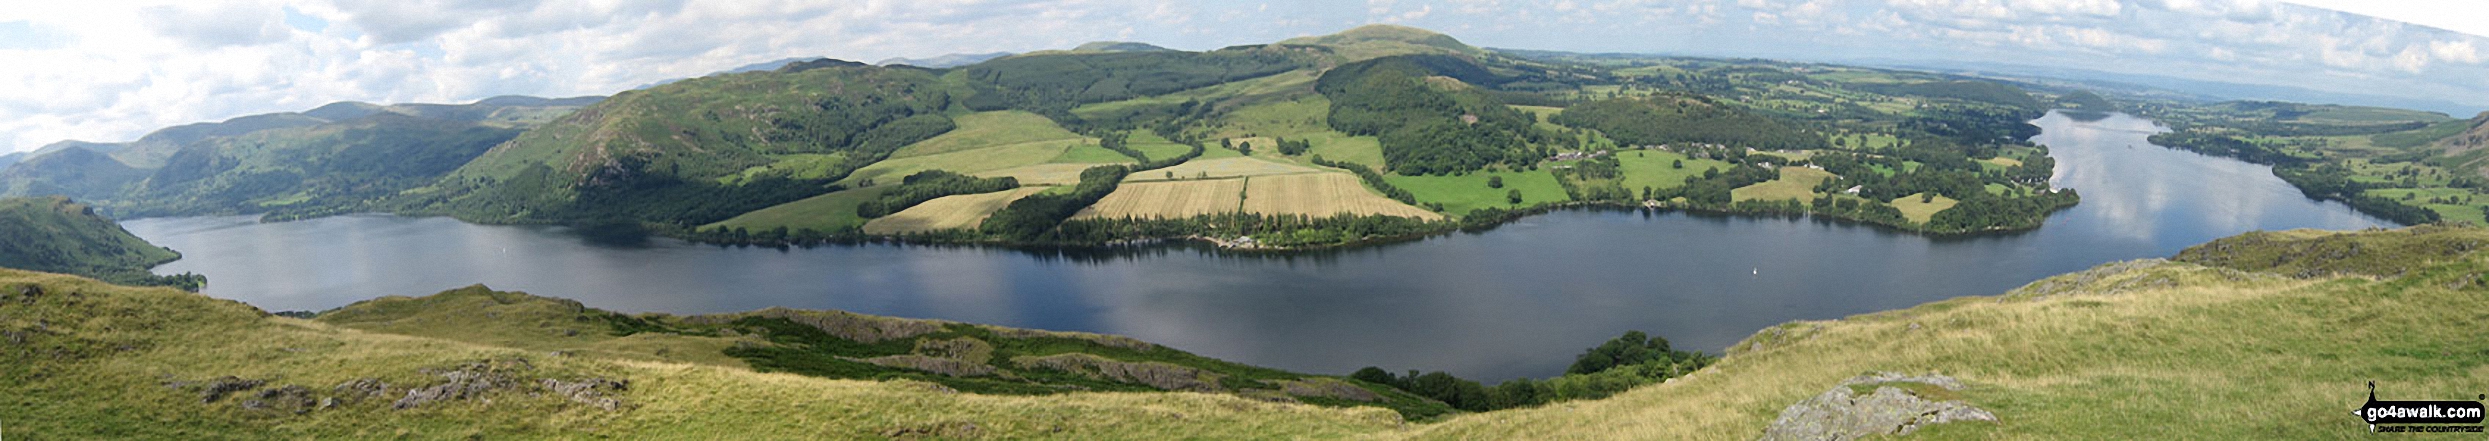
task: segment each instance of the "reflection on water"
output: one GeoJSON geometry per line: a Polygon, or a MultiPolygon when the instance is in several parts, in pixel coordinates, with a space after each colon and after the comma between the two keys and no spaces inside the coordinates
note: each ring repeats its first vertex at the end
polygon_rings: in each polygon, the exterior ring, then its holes
{"type": "Polygon", "coordinates": [[[2042,277],[2111,261],[2169,255],[2188,245],[2249,230],[2301,228],[2349,229],[2381,225],[2340,205],[2308,201],[2261,166],[2153,147],[2143,141],[2157,126],[2122,114],[2086,123],[2055,115],[2038,121],[2058,161],[2056,185],[2080,190],[2085,200],[2032,232],[1936,239],[1834,221],[1618,211],[1570,211],[1532,217],[1482,233],[1462,233],[1386,246],[1291,255],[1225,254],[1189,245],[1103,250],[1045,250],[885,245],[782,249],[705,247],[662,238],[619,245],[560,228],[465,225],[450,219],[352,216],[268,225],[230,217],[137,220],[127,223],[133,233],[188,254],[156,271],[209,275],[208,294],[279,310],[318,310],[382,295],[420,295],[471,284],[577,299],[593,307],[635,312],[714,313],[783,306],[1129,335],[1215,357],[1302,371],[1343,374],[1361,366],[1437,370],[1488,380],[1557,374],[1581,350],[1630,329],[1646,330],[1684,347],[1716,351],[1759,329],[1790,320],[1834,318],[1960,296],[1994,294],[2042,277]]]}

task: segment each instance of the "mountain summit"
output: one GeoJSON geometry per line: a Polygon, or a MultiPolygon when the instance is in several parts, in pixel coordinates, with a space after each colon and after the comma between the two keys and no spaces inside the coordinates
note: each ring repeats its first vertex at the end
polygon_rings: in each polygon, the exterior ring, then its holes
{"type": "Polygon", "coordinates": [[[1403,54],[1452,53],[1472,55],[1485,54],[1484,50],[1468,45],[1449,35],[1414,27],[1383,24],[1377,24],[1358,27],[1330,35],[1298,37],[1280,41],[1284,45],[1316,45],[1337,47],[1352,58],[1361,59],[1403,54]]]}

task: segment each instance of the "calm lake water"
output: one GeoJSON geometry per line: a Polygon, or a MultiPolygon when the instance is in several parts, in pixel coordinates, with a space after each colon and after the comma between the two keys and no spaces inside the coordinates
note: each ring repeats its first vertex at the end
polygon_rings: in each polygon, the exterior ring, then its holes
{"type": "Polygon", "coordinates": [[[270,224],[232,217],[133,220],[127,229],[152,242],[182,251],[187,258],[155,269],[160,273],[196,272],[211,278],[205,293],[274,310],[321,310],[383,295],[422,295],[472,284],[580,300],[589,306],[629,312],[718,313],[780,306],[1127,335],[1218,358],[1308,372],[1342,374],[1364,366],[1445,371],[1485,381],[1558,375],[1574,354],[1627,330],[1645,330],[1685,347],[1714,352],[1764,327],[1792,320],[1835,318],[1960,296],[1996,294],[2046,276],[2119,260],[2168,256],[2189,245],[2253,230],[2391,226],[2335,203],[2310,201],[2261,166],[2150,146],[2144,137],[2162,128],[2125,115],[2084,123],[2053,113],[2037,122],[2058,161],[2056,186],[2080,189],[2083,203],[2051,217],[2042,229],[2018,234],[1936,239],[1829,221],[1616,211],[1568,211],[1533,217],[1480,234],[1458,234],[1402,244],[1288,257],[1240,256],[1191,247],[1167,247],[1105,255],[1067,255],[984,248],[865,245],[806,249],[724,248],[659,239],[640,246],[599,245],[555,227],[474,226],[447,219],[364,215],[270,224]]]}

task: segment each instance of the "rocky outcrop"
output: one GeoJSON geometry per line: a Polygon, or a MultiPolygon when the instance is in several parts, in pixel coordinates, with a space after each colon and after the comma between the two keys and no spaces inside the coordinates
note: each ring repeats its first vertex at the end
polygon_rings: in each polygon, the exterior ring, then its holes
{"type": "Polygon", "coordinates": [[[1874,373],[1850,379],[1822,394],[1789,406],[1766,430],[1763,440],[1850,440],[1879,435],[1892,436],[1907,435],[1930,425],[1969,421],[1998,421],[1994,414],[1951,397],[1951,392],[1966,388],[1959,380],[1941,375],[1909,376],[1892,373],[1874,373]]]}
{"type": "Polygon", "coordinates": [[[210,381],[204,384],[200,393],[203,403],[214,403],[232,394],[257,389],[266,383],[262,380],[244,379],[231,376],[225,376],[210,381]]]}
{"type": "Polygon", "coordinates": [[[956,377],[975,377],[993,375],[997,369],[990,365],[955,359],[917,355],[894,355],[865,359],[857,359],[857,361],[888,367],[909,369],[956,377]]]}
{"type": "Polygon", "coordinates": [[[1281,386],[1280,390],[1288,395],[1298,397],[1331,398],[1362,402],[1378,402],[1383,398],[1373,391],[1333,378],[1310,377],[1297,380],[1281,380],[1272,382],[1281,386]]]}
{"type": "Polygon", "coordinates": [[[1160,347],[1154,344],[1130,337],[1089,333],[1052,331],[991,326],[983,326],[1000,337],[1020,339],[1057,338],[1080,340],[1103,346],[1138,351],[1148,351],[1160,347]]]}
{"type": "Polygon", "coordinates": [[[617,410],[623,404],[619,399],[609,396],[609,393],[622,391],[628,389],[628,382],[599,378],[590,378],[574,381],[565,381],[553,379],[545,379],[540,382],[541,387],[557,395],[565,397],[575,402],[594,406],[607,411],[617,410]]]}
{"type": "Polygon", "coordinates": [[[511,389],[520,384],[514,374],[519,371],[532,370],[534,366],[523,359],[489,360],[468,363],[452,369],[425,369],[425,373],[439,376],[444,381],[431,385],[409,389],[404,397],[393,403],[392,408],[399,410],[405,410],[432,403],[476,398],[490,392],[511,389]]]}
{"type": "Polygon", "coordinates": [[[956,360],[976,364],[988,364],[991,360],[991,355],[994,349],[992,344],[975,338],[961,337],[963,338],[935,340],[920,340],[913,352],[917,355],[956,360]]]}
{"type": "Polygon", "coordinates": [[[263,390],[252,398],[243,401],[238,405],[245,409],[282,411],[298,414],[310,412],[317,402],[309,388],[297,385],[288,385],[281,387],[263,390]]]}
{"type": "Polygon", "coordinates": [[[746,316],[765,318],[782,319],[812,327],[836,337],[866,343],[874,343],[889,340],[910,338],[939,331],[946,322],[942,321],[871,316],[841,311],[814,311],[779,308],[772,308],[741,314],[687,317],[686,322],[698,324],[718,324],[731,322],[746,316]]]}
{"type": "Polygon", "coordinates": [[[1013,363],[1024,369],[1048,369],[1079,374],[1093,378],[1119,382],[1141,384],[1164,390],[1215,392],[1223,390],[1219,385],[1220,375],[1191,367],[1155,362],[1127,362],[1084,353],[1066,353],[1046,356],[1024,356],[1012,358],[1013,363]]]}

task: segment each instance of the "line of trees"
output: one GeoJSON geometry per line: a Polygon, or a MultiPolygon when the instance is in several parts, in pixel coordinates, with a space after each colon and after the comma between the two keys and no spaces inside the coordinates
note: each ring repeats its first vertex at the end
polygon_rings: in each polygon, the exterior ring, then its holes
{"type": "Polygon", "coordinates": [[[1817,149],[1827,147],[1826,137],[1766,117],[1729,107],[1700,96],[1660,95],[1646,98],[1620,98],[1578,103],[1551,117],[1550,122],[1575,127],[1594,129],[1623,145],[1652,145],[1698,143],[1720,144],[1761,149],[1817,149]]]}
{"type": "Polygon", "coordinates": [[[2338,164],[2311,166],[2304,164],[2275,165],[2273,171],[2276,176],[2297,187],[2309,198],[2342,201],[2358,211],[2406,225],[2417,225],[2436,222],[2441,219],[2438,213],[2429,209],[2405,204],[2386,197],[2368,195],[2364,192],[2376,186],[2351,179],[2351,171],[2338,164]]]}
{"type": "Polygon", "coordinates": [[[1491,387],[1443,372],[1420,373],[1413,370],[1398,376],[1378,367],[1365,367],[1351,374],[1351,379],[1389,386],[1445,403],[1457,409],[1476,412],[1525,407],[1571,400],[1604,398],[1642,385],[1651,384],[1690,373],[1717,360],[1697,352],[1673,350],[1664,338],[1648,336],[1640,331],[1629,331],[1624,335],[1587,350],[1575,360],[1564,375],[1544,380],[1523,378],[1506,381],[1491,387]]]}
{"type": "Polygon", "coordinates": [[[1260,245],[1271,247],[1315,247],[1343,245],[1388,238],[1413,237],[1448,230],[1450,223],[1394,216],[1342,214],[1327,217],[1296,214],[1273,214],[1230,212],[1178,219],[1132,218],[1075,220],[1062,223],[1053,240],[1072,244],[1099,244],[1120,241],[1203,236],[1224,238],[1251,237],[1260,245]]]}
{"type": "Polygon", "coordinates": [[[980,226],[982,232],[1020,241],[1035,241],[1080,210],[1102,199],[1115,190],[1132,169],[1119,165],[1091,167],[1083,171],[1078,183],[1070,193],[1030,195],[1014,201],[989,216],[980,226]]]}
{"type": "Polygon", "coordinates": [[[953,195],[986,193],[1009,190],[1019,187],[1019,182],[1013,177],[983,178],[960,174],[944,170],[928,170],[904,177],[902,184],[858,206],[858,215],[867,218],[877,218],[890,215],[930,200],[953,195]]]}
{"type": "Polygon", "coordinates": [[[2209,155],[2228,157],[2259,164],[2284,164],[2304,162],[2304,159],[2277,149],[2225,135],[2190,130],[2152,134],[2147,140],[2152,144],[2209,155]]]}
{"type": "Polygon", "coordinates": [[[1413,205],[1419,204],[1413,194],[1390,183],[1379,173],[1364,165],[1344,162],[1330,161],[1316,154],[1309,159],[1317,165],[1348,170],[1359,177],[1366,185],[1375,189],[1391,199],[1413,205]]]}

